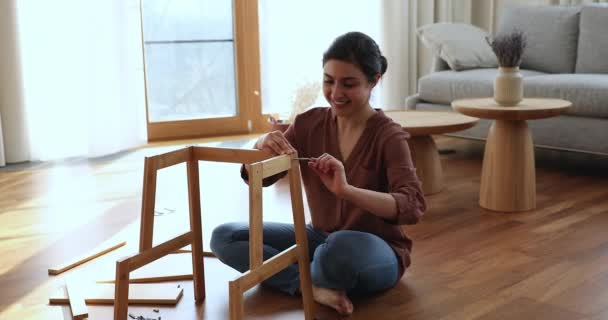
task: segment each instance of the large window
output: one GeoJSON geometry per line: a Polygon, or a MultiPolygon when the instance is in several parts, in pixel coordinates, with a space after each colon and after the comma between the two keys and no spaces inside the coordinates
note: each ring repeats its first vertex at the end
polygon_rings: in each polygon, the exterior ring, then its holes
{"type": "Polygon", "coordinates": [[[148,90],[148,109],[150,122],[233,116],[237,114],[236,101],[236,80],[234,66],[233,10],[231,1],[197,0],[145,0],[143,4],[144,40],[146,59],[148,90]]]}
{"type": "Polygon", "coordinates": [[[145,60],[149,140],[184,138],[250,132],[260,122],[259,69],[257,18],[257,1],[199,0],[142,0],[143,41],[145,60]]]}

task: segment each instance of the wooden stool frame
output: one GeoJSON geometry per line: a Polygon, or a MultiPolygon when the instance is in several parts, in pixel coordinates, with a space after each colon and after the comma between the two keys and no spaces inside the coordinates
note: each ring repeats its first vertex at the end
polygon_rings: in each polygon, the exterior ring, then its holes
{"type": "Polygon", "coordinates": [[[244,314],[243,293],[293,263],[298,263],[305,319],[312,320],[315,306],[312,296],[312,290],[303,204],[299,163],[287,155],[273,156],[268,153],[257,150],[198,147],[191,146],[183,149],[145,158],[140,233],[139,253],[116,261],[116,272],[114,310],[114,320],[127,319],[128,313],[129,273],[137,269],[188,245],[192,246],[192,257],[195,301],[200,304],[205,298],[205,289],[203,255],[210,255],[203,251],[198,161],[208,161],[246,164],[249,174],[249,182],[250,270],[229,283],[229,305],[230,319],[235,320],[242,319],[244,314]],[[187,162],[190,231],[153,247],[153,229],[157,170],[187,162]],[[288,171],[294,224],[296,235],[296,244],[263,263],[263,251],[262,179],[284,171],[288,171]]]}

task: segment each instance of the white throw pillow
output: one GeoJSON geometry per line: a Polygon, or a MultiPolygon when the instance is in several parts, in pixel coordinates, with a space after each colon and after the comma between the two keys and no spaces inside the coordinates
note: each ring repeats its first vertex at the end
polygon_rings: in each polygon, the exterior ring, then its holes
{"type": "Polygon", "coordinates": [[[468,24],[458,23],[435,23],[419,27],[416,33],[423,43],[436,55],[443,59],[449,65],[451,69],[456,71],[475,68],[490,68],[498,66],[497,59],[486,40],[487,32],[477,27],[468,24]]]}

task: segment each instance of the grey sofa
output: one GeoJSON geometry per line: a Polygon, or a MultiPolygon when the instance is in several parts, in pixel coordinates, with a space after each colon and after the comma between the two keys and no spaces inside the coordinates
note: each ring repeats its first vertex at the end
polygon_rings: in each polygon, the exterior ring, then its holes
{"type": "MultiPolygon", "coordinates": [[[[517,7],[507,8],[499,21],[498,32],[508,31],[514,27],[524,31],[528,38],[528,46],[522,59],[521,72],[524,78],[524,97],[543,97],[562,98],[574,103],[567,113],[558,117],[528,122],[536,146],[604,155],[608,155],[608,6],[565,6],[517,7]]],[[[418,93],[406,99],[406,109],[451,111],[450,103],[455,99],[477,97],[491,97],[493,93],[493,81],[497,73],[497,68],[477,68],[459,71],[452,71],[443,59],[436,57],[432,72],[419,79],[418,93]]],[[[485,139],[491,122],[487,120],[481,120],[479,124],[473,128],[449,135],[475,139],[485,139]]]]}

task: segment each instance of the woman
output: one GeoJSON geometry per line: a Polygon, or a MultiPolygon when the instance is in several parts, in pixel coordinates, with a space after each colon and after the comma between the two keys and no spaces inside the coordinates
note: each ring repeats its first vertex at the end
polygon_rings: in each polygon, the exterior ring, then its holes
{"type": "MultiPolygon", "coordinates": [[[[315,108],[300,114],[284,134],[278,131],[270,132],[257,140],[254,148],[268,150],[276,154],[291,154],[297,151],[300,157],[313,157],[301,171],[313,224],[307,226],[314,300],[333,308],[343,315],[351,314],[354,309],[348,295],[366,295],[389,289],[397,283],[410,263],[411,242],[400,229],[399,224],[416,224],[426,208],[420,182],[416,175],[406,140],[408,135],[379,109],[374,109],[368,104],[371,92],[387,69],[387,63],[374,40],[362,33],[350,32],[337,38],[323,55],[323,93],[331,107],[315,108]]],[[[217,227],[212,234],[211,249],[221,261],[242,272],[249,269],[248,248],[248,225],[244,223],[229,223],[217,227]]],[[[263,252],[265,261],[296,243],[293,224],[265,223],[263,233],[264,248],[263,252]]],[[[297,266],[292,265],[263,283],[292,295],[299,291],[299,275],[297,266]]],[[[263,185],[272,184],[283,175],[266,178],[263,185]]],[[[242,169],[243,178],[247,181],[247,173],[242,169]]]]}

